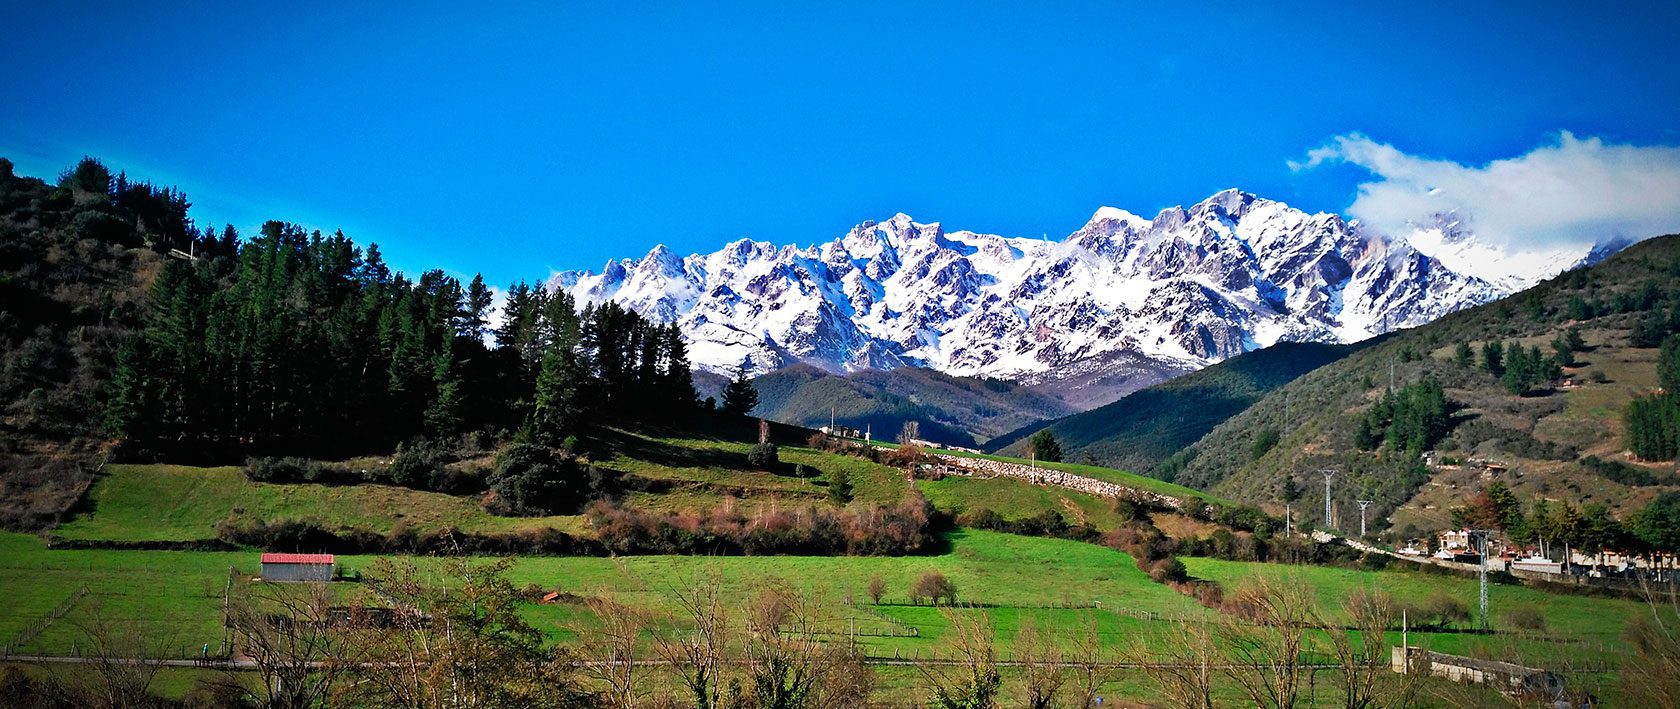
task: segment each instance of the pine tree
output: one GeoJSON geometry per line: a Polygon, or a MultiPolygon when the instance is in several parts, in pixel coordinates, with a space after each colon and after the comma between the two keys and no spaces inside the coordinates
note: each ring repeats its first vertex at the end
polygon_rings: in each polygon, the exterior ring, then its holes
{"type": "Polygon", "coordinates": [[[692,368],[680,330],[675,323],[671,323],[661,331],[662,357],[664,368],[661,374],[658,389],[662,396],[680,411],[692,410],[698,406],[698,396],[693,385],[692,368]]]}
{"type": "Polygon", "coordinates": [[[1657,362],[1657,369],[1659,384],[1668,395],[1680,395],[1680,334],[1667,336],[1662,342],[1657,362]]]}
{"type": "Polygon", "coordinates": [[[737,415],[745,415],[752,411],[759,404],[759,396],[749,376],[750,368],[750,359],[744,359],[736,369],[731,380],[724,390],[722,406],[724,412],[737,415]]]}
{"type": "Polygon", "coordinates": [[[1504,352],[1504,347],[1502,343],[1495,341],[1486,343],[1482,346],[1482,368],[1495,377],[1502,377],[1505,371],[1504,352]]]}
{"type": "Polygon", "coordinates": [[[1036,459],[1041,461],[1052,462],[1061,462],[1063,454],[1062,447],[1052,431],[1048,429],[1042,429],[1031,436],[1029,442],[1036,459]]]}
{"type": "Polygon", "coordinates": [[[576,346],[569,336],[554,340],[542,359],[542,367],[536,381],[535,404],[530,429],[532,439],[544,445],[558,447],[569,437],[579,434],[587,413],[583,388],[583,379],[585,375],[576,346]]]}
{"type": "Polygon", "coordinates": [[[488,315],[493,302],[493,294],[487,286],[481,274],[477,274],[471,281],[466,293],[463,335],[481,341],[488,335],[488,315]]]}
{"type": "Polygon", "coordinates": [[[1475,355],[1471,345],[1467,342],[1461,342],[1455,347],[1454,358],[1454,363],[1462,367],[1468,367],[1473,366],[1475,359],[1475,355]]]}

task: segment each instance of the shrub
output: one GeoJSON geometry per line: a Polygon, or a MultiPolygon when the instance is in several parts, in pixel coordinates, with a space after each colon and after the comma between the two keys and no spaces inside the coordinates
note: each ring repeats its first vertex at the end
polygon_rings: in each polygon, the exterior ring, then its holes
{"type": "Polygon", "coordinates": [[[1444,591],[1437,591],[1426,600],[1422,609],[1424,616],[1433,620],[1434,624],[1440,628],[1449,628],[1454,624],[1470,620],[1470,612],[1467,603],[1444,591]]]}
{"type": "Polygon", "coordinates": [[[444,444],[425,439],[419,439],[399,446],[386,472],[387,481],[394,485],[413,488],[434,489],[433,483],[447,477],[444,473],[447,465],[452,462],[452,457],[444,444]]]}
{"type": "Polygon", "coordinates": [[[776,444],[766,441],[754,445],[750,448],[747,456],[749,464],[757,468],[768,470],[779,464],[779,453],[776,444]]]}
{"type": "Polygon", "coordinates": [[[1532,631],[1544,631],[1547,626],[1546,619],[1542,611],[1532,606],[1525,606],[1512,607],[1505,611],[1503,615],[1507,623],[1518,629],[1532,631]]]}
{"type": "Polygon", "coordinates": [[[592,471],[570,454],[560,454],[544,446],[526,443],[515,443],[499,456],[488,481],[494,495],[487,505],[492,513],[519,516],[535,516],[573,512],[587,501],[592,471]]]}
{"type": "Polygon", "coordinates": [[[883,578],[878,574],[871,576],[867,588],[867,593],[872,603],[879,605],[884,594],[886,586],[883,578]]]}
{"type": "Polygon", "coordinates": [[[955,605],[957,598],[957,590],[955,584],[938,571],[930,571],[921,575],[912,587],[910,594],[913,603],[920,604],[922,599],[927,599],[934,605],[938,605],[942,600],[947,606],[955,605]]]}
{"type": "Polygon", "coordinates": [[[321,462],[295,457],[271,458],[267,457],[247,458],[243,471],[248,479],[255,482],[284,483],[300,483],[304,482],[319,483],[341,482],[342,474],[335,468],[321,462]]]}
{"type": "Polygon", "coordinates": [[[1181,583],[1188,580],[1188,572],[1183,563],[1177,559],[1172,557],[1155,560],[1151,565],[1149,571],[1150,578],[1157,583],[1181,583]]]}
{"type": "Polygon", "coordinates": [[[849,473],[843,469],[836,469],[828,474],[828,494],[831,500],[842,505],[849,503],[853,499],[854,491],[849,473]]]}
{"type": "Polygon", "coordinates": [[[707,554],[896,555],[921,553],[932,545],[931,506],[916,494],[910,499],[893,506],[868,505],[839,511],[811,506],[800,508],[762,508],[749,517],[732,505],[723,505],[707,513],[642,511],[604,502],[595,502],[587,510],[591,525],[602,544],[615,554],[707,554]]]}

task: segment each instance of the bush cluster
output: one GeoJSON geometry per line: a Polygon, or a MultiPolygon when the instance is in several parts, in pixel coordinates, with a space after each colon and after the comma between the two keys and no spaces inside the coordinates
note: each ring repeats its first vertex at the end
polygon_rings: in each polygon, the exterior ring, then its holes
{"type": "Polygon", "coordinates": [[[1099,531],[1087,524],[1070,525],[1059,511],[1045,510],[1035,515],[1015,520],[1009,520],[990,508],[980,508],[959,517],[959,524],[968,527],[1027,536],[1049,537],[1091,542],[1099,540],[1102,536],[1099,531]]]}
{"type": "Polygon", "coordinates": [[[733,504],[725,504],[705,513],[644,511],[606,502],[593,503],[586,512],[603,547],[616,554],[807,555],[907,555],[927,552],[933,544],[932,509],[925,500],[918,496],[894,506],[861,506],[839,511],[809,506],[790,509],[761,509],[751,515],[740,512],[733,504]]]}
{"type": "Polygon", "coordinates": [[[271,550],[350,554],[599,556],[607,552],[599,543],[550,529],[495,535],[466,533],[454,528],[424,531],[400,524],[384,535],[364,529],[333,530],[313,520],[242,520],[229,517],[217,524],[217,539],[233,545],[271,550]]]}
{"type": "Polygon", "coordinates": [[[248,479],[255,482],[287,484],[308,483],[335,485],[350,485],[368,483],[385,484],[449,494],[465,494],[482,491],[485,483],[481,477],[459,470],[452,465],[457,459],[446,445],[425,438],[399,445],[389,464],[358,471],[341,464],[294,457],[253,457],[246,460],[243,470],[248,479]]]}

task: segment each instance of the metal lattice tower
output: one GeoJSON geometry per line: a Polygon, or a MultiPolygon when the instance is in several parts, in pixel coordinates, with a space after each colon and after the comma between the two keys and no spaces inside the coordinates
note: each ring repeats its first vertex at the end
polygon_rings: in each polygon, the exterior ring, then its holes
{"type": "Polygon", "coordinates": [[[1360,510],[1360,535],[1363,539],[1366,535],[1366,509],[1375,502],[1371,500],[1356,500],[1360,510]]]}
{"type": "Polygon", "coordinates": [[[1480,575],[1479,604],[1481,616],[1481,626],[1484,631],[1490,629],[1490,622],[1488,604],[1487,559],[1490,530],[1480,529],[1466,530],[1477,540],[1480,562],[1479,577],[1480,575]]]}
{"type": "Polygon", "coordinates": [[[1325,499],[1324,506],[1325,524],[1327,528],[1334,529],[1332,498],[1331,497],[1332,482],[1335,472],[1331,470],[1323,470],[1321,472],[1324,478],[1325,490],[1325,499]]]}

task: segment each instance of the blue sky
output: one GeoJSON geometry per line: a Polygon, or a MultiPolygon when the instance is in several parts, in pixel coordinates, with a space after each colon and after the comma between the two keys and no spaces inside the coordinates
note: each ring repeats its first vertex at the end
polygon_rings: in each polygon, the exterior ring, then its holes
{"type": "Polygon", "coordinates": [[[1680,145],[1680,12],[1673,3],[1590,8],[1579,4],[1419,3],[847,3],[551,3],[469,8],[413,4],[401,16],[341,3],[266,9],[243,3],[179,4],[10,3],[0,10],[8,41],[0,44],[0,151],[25,173],[49,177],[84,154],[189,192],[198,220],[249,227],[272,217],[345,232],[360,241],[377,241],[397,266],[483,273],[494,283],[545,276],[550,269],[597,268],[609,257],[638,256],[658,241],[686,254],[741,237],[805,244],[834,237],[859,221],[904,211],[924,221],[1009,235],[1066,235],[1105,203],[1145,214],[1235,185],[1312,210],[1343,211],[1384,168],[1349,151],[1302,170],[1288,165],[1341,137],[1359,134],[1376,144],[1470,169],[1561,143],[1561,133],[1637,148],[1680,145]]]}

